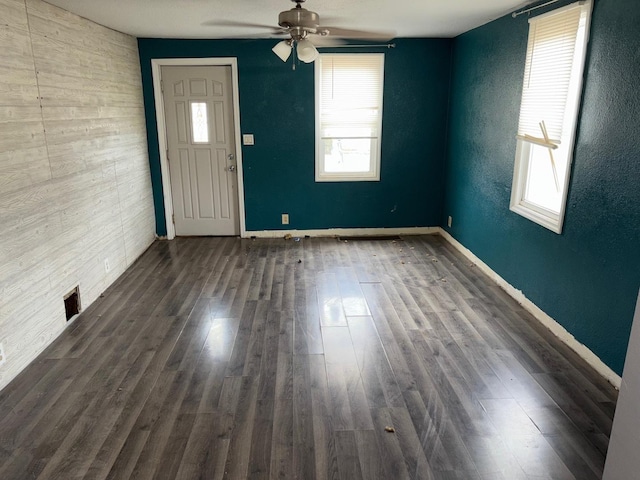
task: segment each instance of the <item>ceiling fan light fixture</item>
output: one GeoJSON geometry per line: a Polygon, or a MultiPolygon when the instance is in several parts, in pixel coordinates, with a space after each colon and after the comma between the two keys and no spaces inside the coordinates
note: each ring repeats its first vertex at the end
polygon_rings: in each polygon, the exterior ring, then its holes
{"type": "Polygon", "coordinates": [[[288,60],[291,54],[292,50],[291,40],[283,40],[277,44],[271,49],[284,63],[288,60]]]}
{"type": "Polygon", "coordinates": [[[315,47],[308,39],[303,39],[297,42],[297,55],[300,60],[305,63],[311,63],[316,60],[319,54],[315,47]]]}

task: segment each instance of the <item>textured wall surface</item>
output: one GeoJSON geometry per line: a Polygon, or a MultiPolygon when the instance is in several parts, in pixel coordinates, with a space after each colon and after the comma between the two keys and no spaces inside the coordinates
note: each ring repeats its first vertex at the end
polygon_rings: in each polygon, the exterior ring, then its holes
{"type": "Polygon", "coordinates": [[[255,146],[243,147],[244,186],[247,230],[281,229],[281,213],[290,213],[290,229],[317,229],[341,227],[402,227],[438,225],[441,217],[443,193],[442,181],[450,66],[450,40],[399,39],[395,49],[385,50],[385,76],[381,178],[381,182],[316,183],[314,179],[314,86],[313,65],[300,64],[294,72],[290,63],[284,65],[271,51],[274,40],[231,41],[139,39],[149,142],[149,153],[153,178],[158,234],[166,235],[151,73],[151,58],[207,57],[238,57],[241,130],[255,135],[255,146]]]}
{"type": "Polygon", "coordinates": [[[63,297],[78,284],[83,309],[95,300],[154,240],[154,219],[146,140],[137,44],[134,38],[110,30],[37,0],[0,0],[3,24],[0,39],[0,255],[0,339],[6,354],[6,363],[0,367],[0,389],[59,334],[66,325],[63,297]],[[104,259],[110,260],[110,273],[105,272],[104,259]]]}
{"type": "Polygon", "coordinates": [[[526,15],[517,18],[505,17],[457,37],[454,44],[450,129],[446,170],[445,197],[442,224],[449,215],[453,216],[452,235],[588,347],[619,375],[622,371],[640,277],[640,105],[638,83],[640,76],[640,3],[635,0],[597,0],[594,6],[590,43],[586,65],[584,93],[563,233],[558,235],[510,211],[509,206],[528,27],[526,15]]]}

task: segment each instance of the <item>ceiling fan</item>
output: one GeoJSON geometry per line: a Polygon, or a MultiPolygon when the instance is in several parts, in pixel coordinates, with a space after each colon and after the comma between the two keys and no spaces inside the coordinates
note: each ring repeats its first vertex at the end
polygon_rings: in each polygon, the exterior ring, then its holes
{"type": "Polygon", "coordinates": [[[385,32],[374,32],[346,29],[338,27],[320,26],[320,17],[317,13],[303,8],[302,4],[307,0],[291,0],[296,6],[279,14],[278,19],[278,27],[274,27],[241,22],[224,22],[223,24],[231,26],[263,27],[274,28],[274,34],[290,36],[276,45],[271,49],[283,62],[287,61],[291,55],[292,51],[295,51],[298,59],[306,63],[311,63],[319,56],[315,45],[332,46],[343,44],[345,39],[378,40],[387,40],[393,37],[393,33],[385,32]]]}

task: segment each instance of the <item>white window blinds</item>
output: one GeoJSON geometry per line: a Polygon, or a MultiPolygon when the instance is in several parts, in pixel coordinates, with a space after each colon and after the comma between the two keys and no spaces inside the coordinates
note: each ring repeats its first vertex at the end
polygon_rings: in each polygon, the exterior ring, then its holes
{"type": "Polygon", "coordinates": [[[589,10],[583,7],[583,1],[530,20],[530,32],[527,49],[523,90],[518,132],[519,137],[530,137],[545,138],[556,144],[561,142],[564,130],[572,127],[566,123],[566,116],[570,117],[577,106],[570,103],[575,103],[575,95],[571,95],[573,86],[581,80],[576,77],[576,72],[581,73],[581,69],[574,68],[575,62],[581,62],[583,57],[581,48],[585,34],[589,10]],[[546,133],[541,130],[546,126],[546,133]]]}
{"type": "Polygon", "coordinates": [[[321,138],[376,138],[380,136],[382,110],[384,63],[384,54],[322,54],[319,59],[320,64],[319,87],[319,129],[321,138]]]}

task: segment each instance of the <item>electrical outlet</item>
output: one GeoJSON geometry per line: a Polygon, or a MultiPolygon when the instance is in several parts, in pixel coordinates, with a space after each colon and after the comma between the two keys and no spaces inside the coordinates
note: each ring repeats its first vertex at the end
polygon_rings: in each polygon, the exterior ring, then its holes
{"type": "Polygon", "coordinates": [[[4,364],[6,361],[6,356],[4,352],[3,344],[0,343],[0,366],[4,364]]]}
{"type": "Polygon", "coordinates": [[[110,272],[110,266],[109,259],[107,258],[104,259],[104,264],[105,272],[108,273],[110,272]]]}
{"type": "Polygon", "coordinates": [[[288,225],[289,223],[289,214],[285,213],[283,213],[282,216],[282,224],[284,225],[288,225]]]}
{"type": "Polygon", "coordinates": [[[452,225],[452,216],[448,216],[448,219],[447,224],[450,229],[452,225]]]}

